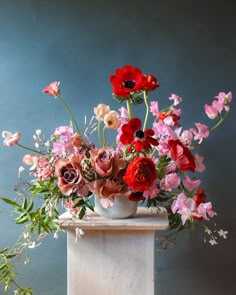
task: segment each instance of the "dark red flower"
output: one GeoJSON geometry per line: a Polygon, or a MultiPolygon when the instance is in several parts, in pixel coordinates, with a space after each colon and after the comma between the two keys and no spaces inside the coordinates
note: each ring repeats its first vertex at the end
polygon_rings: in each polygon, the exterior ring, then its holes
{"type": "Polygon", "coordinates": [[[153,75],[147,74],[149,75],[144,75],[146,79],[146,84],[145,82],[144,90],[150,91],[155,89],[159,87],[160,86],[158,81],[153,75]]]}
{"type": "Polygon", "coordinates": [[[164,123],[164,120],[168,117],[172,117],[172,120],[174,124],[172,125],[176,126],[180,126],[179,122],[178,121],[180,118],[181,117],[171,112],[160,112],[158,115],[158,121],[162,123],[164,123]]]}
{"type": "Polygon", "coordinates": [[[120,139],[121,143],[126,144],[130,144],[130,146],[128,150],[129,153],[133,147],[131,146],[135,146],[136,152],[140,152],[142,150],[147,150],[151,148],[151,145],[156,146],[158,145],[158,141],[151,137],[154,135],[154,131],[151,129],[147,129],[143,132],[141,128],[142,121],[138,118],[132,118],[130,121],[122,126],[122,133],[120,137],[120,139]]]}
{"type": "Polygon", "coordinates": [[[193,199],[194,199],[197,205],[197,206],[202,203],[204,203],[206,199],[206,195],[204,190],[202,189],[198,189],[194,195],[193,199]]]}
{"type": "Polygon", "coordinates": [[[132,192],[129,197],[129,200],[134,201],[140,201],[144,199],[143,194],[143,192],[138,191],[136,192],[132,192]]]}
{"type": "Polygon", "coordinates": [[[153,184],[157,177],[157,173],[155,165],[153,161],[148,157],[136,157],[128,166],[126,172],[123,178],[126,183],[127,183],[129,187],[136,191],[143,192],[146,190],[153,184]]]}
{"type": "Polygon", "coordinates": [[[141,70],[130,65],[127,65],[122,68],[118,69],[115,71],[115,75],[110,76],[110,81],[113,85],[113,93],[118,96],[126,99],[130,97],[130,93],[132,92],[136,92],[144,89],[144,85],[145,85],[147,79],[146,79],[141,70]]]}
{"type": "Polygon", "coordinates": [[[173,160],[175,161],[177,168],[183,171],[187,171],[188,170],[192,172],[196,171],[195,170],[195,161],[194,157],[191,153],[191,151],[178,140],[169,140],[168,143],[170,147],[170,154],[173,160]]]}

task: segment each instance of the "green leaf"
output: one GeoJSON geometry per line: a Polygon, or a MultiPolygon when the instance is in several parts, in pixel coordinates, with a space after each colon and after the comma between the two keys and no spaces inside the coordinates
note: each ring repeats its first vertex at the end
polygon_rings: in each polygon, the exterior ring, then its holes
{"type": "Polygon", "coordinates": [[[6,257],[8,259],[10,259],[15,257],[19,254],[16,253],[14,254],[7,254],[6,257]]]}
{"type": "Polygon", "coordinates": [[[13,201],[7,198],[1,197],[0,198],[1,200],[8,204],[14,206],[12,207],[19,208],[20,206],[20,205],[13,201]]]}
{"type": "Polygon", "coordinates": [[[24,197],[22,207],[22,209],[26,210],[27,206],[27,199],[28,198],[24,197]]]}
{"type": "Polygon", "coordinates": [[[5,249],[0,250],[0,254],[3,254],[8,251],[8,248],[3,248],[5,249]]]}
{"type": "Polygon", "coordinates": [[[0,265],[0,270],[4,269],[7,265],[8,264],[4,264],[0,265]]]}
{"type": "Polygon", "coordinates": [[[9,275],[9,271],[7,270],[3,272],[2,273],[0,277],[0,282],[4,280],[7,275],[9,275]]]}

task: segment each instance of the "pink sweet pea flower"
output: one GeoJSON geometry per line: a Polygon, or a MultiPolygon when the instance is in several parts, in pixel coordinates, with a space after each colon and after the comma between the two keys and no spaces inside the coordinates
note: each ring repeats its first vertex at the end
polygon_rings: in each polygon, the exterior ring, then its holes
{"type": "Polygon", "coordinates": [[[188,129],[194,134],[194,140],[199,140],[199,145],[203,140],[203,138],[207,138],[209,136],[209,132],[208,127],[204,124],[199,123],[195,123],[196,126],[198,130],[197,131],[193,128],[188,129]]]}
{"type": "Polygon", "coordinates": [[[200,216],[201,217],[205,219],[205,220],[209,220],[208,216],[212,218],[213,217],[218,214],[216,212],[212,210],[212,203],[210,202],[206,203],[202,203],[198,205],[200,206],[197,207],[197,212],[200,216]]]}
{"type": "Polygon", "coordinates": [[[189,179],[191,178],[187,175],[185,175],[185,179],[183,179],[183,184],[186,189],[190,191],[192,191],[198,187],[201,183],[201,180],[195,180],[189,179]]]}
{"type": "Polygon", "coordinates": [[[179,138],[180,140],[185,146],[190,147],[192,142],[193,136],[192,132],[188,130],[184,130],[179,138]]]}
{"type": "Polygon", "coordinates": [[[2,136],[4,139],[3,144],[6,146],[13,146],[17,144],[19,142],[20,138],[20,132],[18,132],[14,133],[14,134],[8,131],[4,131],[2,132],[2,136]]]}
{"type": "Polygon", "coordinates": [[[42,92],[47,94],[51,96],[54,96],[56,98],[60,96],[60,87],[59,89],[60,82],[55,81],[55,82],[50,83],[49,85],[44,88],[42,92]]]}
{"type": "Polygon", "coordinates": [[[149,189],[143,192],[143,197],[147,199],[149,198],[152,199],[156,197],[157,197],[158,193],[159,195],[160,189],[158,188],[154,185],[155,186],[150,187],[149,189]]]}
{"type": "Polygon", "coordinates": [[[175,94],[172,94],[169,98],[169,100],[173,100],[174,102],[174,104],[175,106],[182,102],[182,98],[175,94]]]}
{"type": "Polygon", "coordinates": [[[214,118],[218,117],[219,114],[217,108],[216,108],[213,106],[212,106],[205,104],[204,106],[205,112],[210,119],[216,119],[214,118]]]}
{"type": "Polygon", "coordinates": [[[154,116],[158,116],[159,112],[158,101],[151,101],[150,104],[150,111],[154,116]]]}
{"type": "Polygon", "coordinates": [[[178,187],[180,183],[180,177],[175,173],[169,173],[171,174],[167,174],[164,178],[162,178],[160,183],[161,189],[165,190],[166,191],[172,191],[172,189],[174,189],[178,187]]]}
{"type": "Polygon", "coordinates": [[[231,91],[227,93],[227,94],[223,92],[221,92],[216,96],[214,97],[217,98],[219,103],[221,103],[223,107],[224,107],[227,112],[229,111],[229,105],[232,100],[232,93],[231,91]]]}
{"type": "Polygon", "coordinates": [[[195,170],[199,172],[203,172],[206,168],[206,167],[203,162],[204,158],[198,154],[196,154],[194,155],[195,163],[195,170]]]}
{"type": "Polygon", "coordinates": [[[119,108],[120,116],[120,120],[122,124],[127,123],[129,115],[128,116],[128,112],[126,108],[122,106],[123,107],[119,108]]]}

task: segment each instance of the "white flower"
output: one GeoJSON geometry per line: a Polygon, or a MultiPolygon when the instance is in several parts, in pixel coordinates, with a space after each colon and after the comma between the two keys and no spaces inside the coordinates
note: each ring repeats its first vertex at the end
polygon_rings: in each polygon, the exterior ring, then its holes
{"type": "Polygon", "coordinates": [[[218,244],[215,239],[211,239],[210,241],[209,239],[209,242],[212,246],[218,244]]]}
{"type": "Polygon", "coordinates": [[[41,134],[41,130],[39,129],[36,130],[36,135],[40,136],[39,135],[41,134]]]}
{"type": "Polygon", "coordinates": [[[208,235],[211,235],[212,231],[208,228],[206,226],[205,231],[208,235]]]}
{"type": "Polygon", "coordinates": [[[35,147],[38,148],[39,148],[39,144],[37,143],[35,143],[35,147]]]}
{"type": "Polygon", "coordinates": [[[228,233],[228,231],[225,231],[221,229],[218,231],[219,236],[225,238],[223,239],[227,239],[227,236],[226,236],[228,233]]]}
{"type": "Polygon", "coordinates": [[[20,178],[20,176],[21,172],[25,170],[26,169],[22,166],[20,166],[18,172],[18,178],[20,178]]]}

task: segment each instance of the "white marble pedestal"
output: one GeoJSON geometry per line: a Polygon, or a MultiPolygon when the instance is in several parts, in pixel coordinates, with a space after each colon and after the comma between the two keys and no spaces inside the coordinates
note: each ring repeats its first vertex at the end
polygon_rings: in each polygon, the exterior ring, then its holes
{"type": "Polygon", "coordinates": [[[118,219],[112,220],[103,218],[91,212],[86,221],[77,220],[73,220],[67,214],[63,214],[60,218],[60,226],[67,230],[67,295],[155,295],[155,281],[154,236],[155,230],[165,230],[168,226],[168,220],[166,214],[161,214],[151,210],[140,207],[134,217],[127,219],[118,219]],[[76,238],[75,231],[76,227],[84,231],[84,235],[75,242],[76,238]]]}

